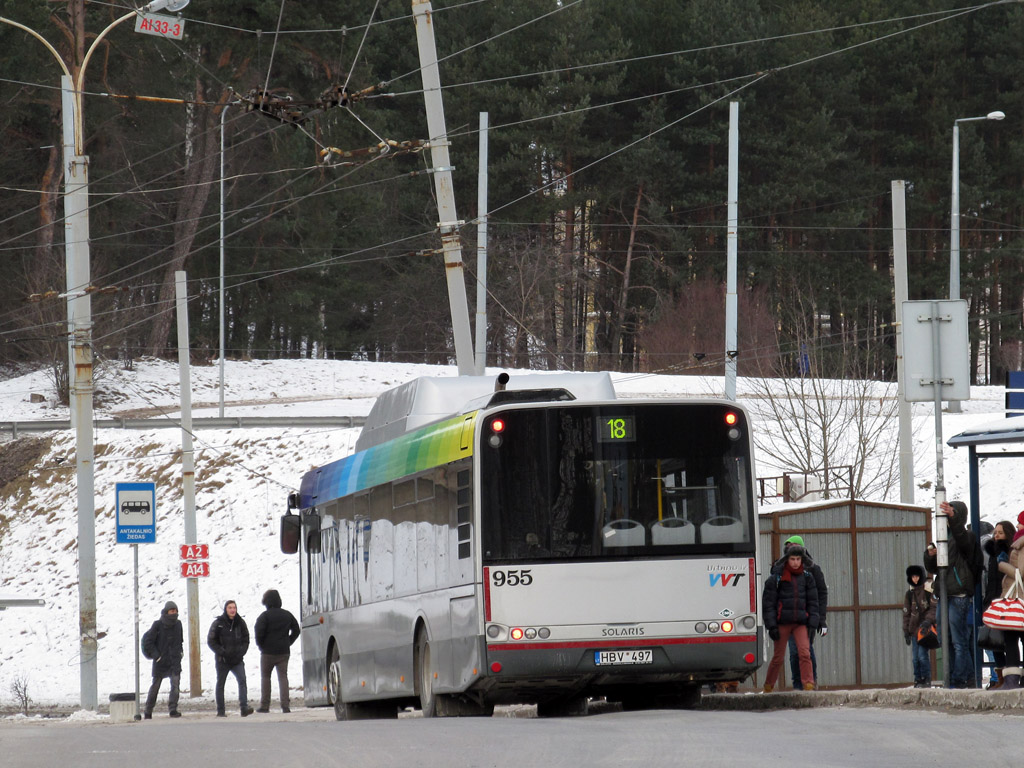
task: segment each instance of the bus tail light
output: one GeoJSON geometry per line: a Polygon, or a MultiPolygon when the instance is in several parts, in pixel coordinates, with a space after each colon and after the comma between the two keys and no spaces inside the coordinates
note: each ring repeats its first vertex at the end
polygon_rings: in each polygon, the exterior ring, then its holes
{"type": "Polygon", "coordinates": [[[490,666],[491,671],[495,673],[501,672],[502,666],[500,662],[494,661],[490,666]]]}
{"type": "Polygon", "coordinates": [[[755,663],[755,655],[749,652],[744,655],[744,662],[750,664],[755,663]]]}
{"type": "Polygon", "coordinates": [[[721,624],[721,632],[725,633],[733,632],[734,626],[732,621],[723,621],[721,624]]]}
{"type": "Polygon", "coordinates": [[[511,630],[510,635],[511,639],[517,641],[522,640],[524,636],[524,632],[522,628],[516,627],[511,630]]]}

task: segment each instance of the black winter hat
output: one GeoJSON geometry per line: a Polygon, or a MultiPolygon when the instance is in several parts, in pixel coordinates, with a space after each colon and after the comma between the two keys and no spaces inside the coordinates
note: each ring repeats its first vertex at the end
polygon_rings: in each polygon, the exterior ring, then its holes
{"type": "Polygon", "coordinates": [[[787,558],[793,556],[798,556],[805,557],[806,551],[803,546],[792,544],[787,547],[785,551],[785,555],[787,558]]]}
{"type": "Polygon", "coordinates": [[[170,610],[178,611],[178,607],[175,602],[171,601],[167,601],[161,613],[167,614],[170,610]]]}
{"type": "Polygon", "coordinates": [[[262,599],[262,604],[268,608],[282,608],[283,602],[279,593],[276,589],[270,589],[265,592],[262,599]]]}
{"type": "Polygon", "coordinates": [[[907,567],[906,572],[907,581],[911,586],[915,586],[911,578],[915,575],[919,576],[919,582],[918,586],[923,586],[925,579],[925,571],[923,567],[919,565],[911,565],[907,567]]]}

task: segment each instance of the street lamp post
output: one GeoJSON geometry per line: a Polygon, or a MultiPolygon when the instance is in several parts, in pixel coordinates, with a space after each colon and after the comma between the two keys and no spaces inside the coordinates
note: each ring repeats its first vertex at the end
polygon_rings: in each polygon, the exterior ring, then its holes
{"type": "Polygon", "coordinates": [[[80,673],[80,704],[83,709],[96,711],[97,705],[97,655],[93,414],[93,380],[89,245],[88,158],[84,154],[84,137],[82,113],[84,76],[93,52],[112,29],[137,15],[165,10],[178,11],[186,6],[190,0],[155,0],[137,11],[132,11],[114,20],[93,40],[84,57],[76,78],[57,50],[35,30],[1,16],[0,22],[22,29],[40,41],[55,58],[62,71],[62,115],[64,158],[66,279],[69,326],[72,350],[69,363],[73,371],[70,375],[72,420],[76,431],[76,469],[78,524],[80,673]]]}
{"type": "MultiPolygon", "coordinates": [[[[989,120],[1004,120],[1005,114],[1001,111],[993,111],[984,116],[955,119],[953,129],[952,174],[951,211],[950,281],[949,298],[954,301],[960,299],[960,254],[959,189],[959,123],[966,122],[989,120]]],[[[958,401],[949,401],[949,413],[960,413],[960,405],[958,401]]]]}

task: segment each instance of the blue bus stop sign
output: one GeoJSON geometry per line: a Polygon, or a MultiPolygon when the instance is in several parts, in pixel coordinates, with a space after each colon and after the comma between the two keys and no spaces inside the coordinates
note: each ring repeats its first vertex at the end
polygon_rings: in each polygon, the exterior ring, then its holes
{"type": "Polygon", "coordinates": [[[156,518],[155,483],[117,483],[115,493],[116,543],[140,544],[141,543],[156,543],[156,518]]]}

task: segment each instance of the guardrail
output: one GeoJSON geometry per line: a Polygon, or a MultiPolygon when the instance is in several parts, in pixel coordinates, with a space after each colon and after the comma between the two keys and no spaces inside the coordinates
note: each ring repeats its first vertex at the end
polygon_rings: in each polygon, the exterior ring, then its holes
{"type": "MultiPolygon", "coordinates": [[[[289,416],[281,417],[232,416],[220,417],[192,418],[192,429],[250,429],[273,428],[351,428],[362,427],[365,423],[364,416],[293,417],[289,416]]],[[[173,418],[129,418],[95,419],[93,423],[94,429],[129,429],[144,430],[182,427],[179,421],[173,418]]],[[[10,433],[13,438],[17,438],[21,432],[47,432],[71,429],[70,420],[28,420],[24,421],[0,421],[0,434],[10,433]]]]}

